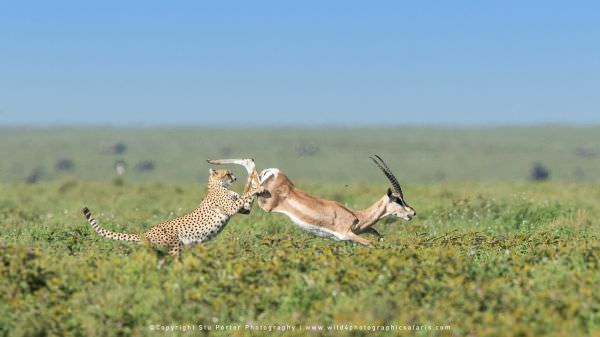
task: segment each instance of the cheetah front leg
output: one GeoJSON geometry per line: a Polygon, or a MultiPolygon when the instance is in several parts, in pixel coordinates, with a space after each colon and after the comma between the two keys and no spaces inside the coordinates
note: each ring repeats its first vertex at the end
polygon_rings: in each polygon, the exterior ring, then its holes
{"type": "Polygon", "coordinates": [[[171,255],[176,257],[179,256],[181,250],[183,245],[181,241],[179,241],[176,243],[171,245],[169,251],[168,251],[171,255]]]}
{"type": "Polygon", "coordinates": [[[264,192],[264,187],[260,186],[247,193],[245,193],[236,200],[229,204],[225,206],[223,210],[227,215],[232,216],[240,211],[243,207],[250,207],[258,194],[264,192]]]}
{"type": "MultiPolygon", "coordinates": [[[[247,194],[251,188],[257,188],[260,186],[260,182],[256,168],[254,159],[248,159],[212,159],[207,160],[208,163],[221,165],[222,164],[235,164],[242,165],[246,170],[248,175],[246,184],[242,193],[247,194]]],[[[249,214],[251,210],[252,201],[245,204],[239,211],[239,213],[244,214],[249,214]]]]}

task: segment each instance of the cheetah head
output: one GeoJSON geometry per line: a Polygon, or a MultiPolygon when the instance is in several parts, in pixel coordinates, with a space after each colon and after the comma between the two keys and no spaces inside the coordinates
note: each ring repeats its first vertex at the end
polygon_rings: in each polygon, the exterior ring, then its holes
{"type": "Polygon", "coordinates": [[[211,169],[209,171],[209,181],[215,183],[224,187],[226,187],[230,185],[236,181],[236,177],[231,173],[231,171],[223,169],[219,169],[215,170],[211,169]]]}

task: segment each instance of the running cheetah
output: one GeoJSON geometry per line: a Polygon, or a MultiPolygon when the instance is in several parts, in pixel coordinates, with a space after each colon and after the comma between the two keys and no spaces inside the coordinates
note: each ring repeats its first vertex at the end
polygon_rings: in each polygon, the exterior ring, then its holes
{"type": "Polygon", "coordinates": [[[209,169],[208,194],[194,211],[180,217],[156,225],[142,235],[113,232],[99,226],[87,206],[82,210],[86,218],[95,231],[105,237],[116,240],[135,242],[139,243],[146,239],[154,246],[165,246],[169,248],[169,253],[178,256],[183,245],[206,242],[218,234],[225,226],[231,217],[244,208],[249,208],[256,196],[264,191],[262,187],[257,187],[245,193],[241,196],[225,188],[236,180],[235,176],[228,170],[217,170],[209,169]]]}

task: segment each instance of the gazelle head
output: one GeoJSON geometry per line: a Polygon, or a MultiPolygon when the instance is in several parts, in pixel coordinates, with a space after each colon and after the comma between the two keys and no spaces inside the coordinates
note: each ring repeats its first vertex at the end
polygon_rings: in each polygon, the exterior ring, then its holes
{"type": "Polygon", "coordinates": [[[391,183],[393,188],[388,188],[387,193],[387,199],[388,201],[384,212],[384,216],[391,215],[401,218],[409,222],[416,215],[416,211],[406,203],[399,183],[389,168],[382,159],[382,158],[377,155],[370,157],[377,166],[381,170],[391,183]]]}

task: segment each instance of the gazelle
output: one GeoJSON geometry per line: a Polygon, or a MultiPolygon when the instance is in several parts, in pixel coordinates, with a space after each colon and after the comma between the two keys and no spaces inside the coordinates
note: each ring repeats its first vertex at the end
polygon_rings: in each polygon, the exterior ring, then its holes
{"type": "Polygon", "coordinates": [[[385,217],[392,215],[410,221],[416,214],[415,210],[406,203],[399,183],[389,168],[379,156],[370,157],[376,165],[389,180],[393,188],[388,188],[387,192],[369,207],[363,210],[352,210],[335,201],[321,199],[310,195],[296,187],[287,176],[276,168],[265,169],[257,176],[254,161],[250,159],[233,159],[209,160],[208,162],[214,164],[238,164],[244,166],[249,174],[246,190],[258,184],[263,186],[265,190],[258,198],[260,208],[267,212],[274,212],[284,214],[290,218],[294,223],[304,229],[317,235],[337,240],[351,240],[364,245],[370,245],[370,241],[359,236],[360,233],[372,233],[380,237],[379,232],[372,227],[376,222],[385,217]]]}

